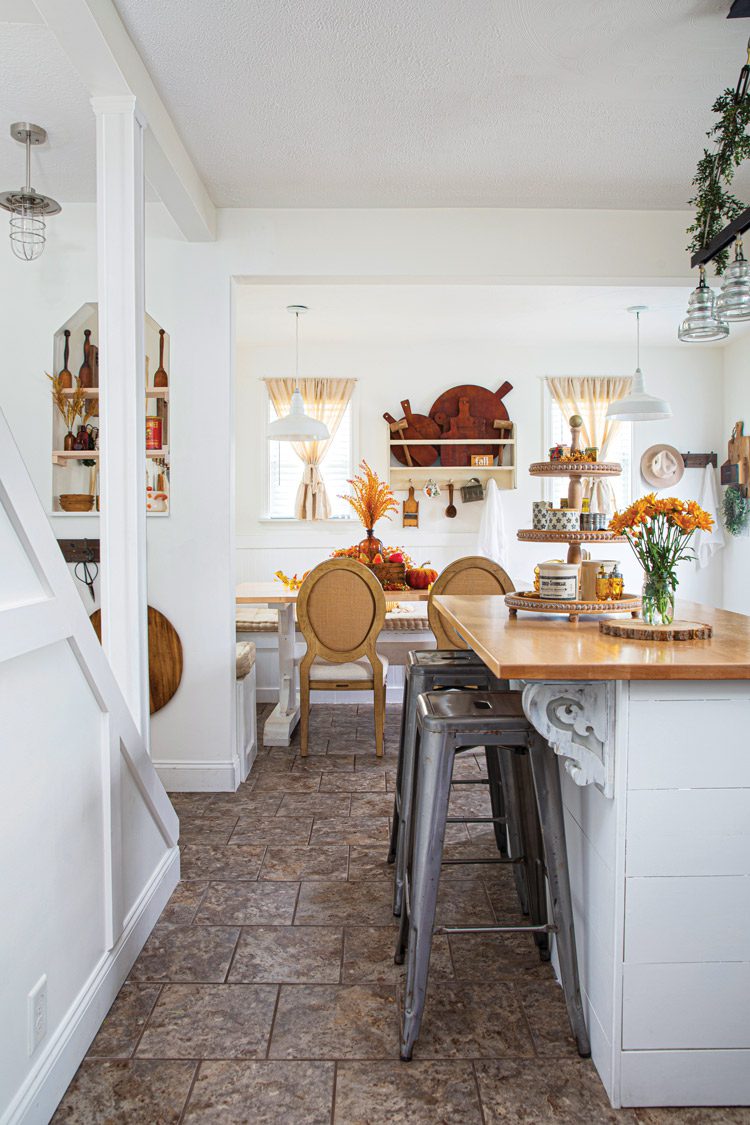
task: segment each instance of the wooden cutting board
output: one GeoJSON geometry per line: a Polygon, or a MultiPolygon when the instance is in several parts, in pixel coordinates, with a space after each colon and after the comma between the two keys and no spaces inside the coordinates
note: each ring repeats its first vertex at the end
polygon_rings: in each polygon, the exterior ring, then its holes
{"type": "Polygon", "coordinates": [[[403,503],[402,518],[402,527],[418,527],[419,523],[419,503],[415,498],[415,490],[413,486],[409,486],[408,497],[403,503]]]}
{"type": "Polygon", "coordinates": [[[443,393],[433,404],[428,414],[444,431],[450,423],[450,419],[456,417],[459,412],[459,402],[461,398],[469,398],[469,413],[475,419],[484,419],[491,425],[495,419],[509,420],[508,412],[502,400],[513,388],[506,380],[496,392],[477,385],[462,385],[454,387],[443,393]]]}
{"type": "MultiPolygon", "coordinates": [[[[178,689],[183,674],[183,655],[180,637],[169,620],[155,608],[148,606],[148,641],[150,713],[154,714],[169,702],[178,689]]],[[[97,610],[89,618],[101,642],[101,611],[97,610]]]]}
{"type": "Polygon", "coordinates": [[[631,620],[629,621],[601,621],[599,627],[602,634],[628,639],[662,642],[705,640],[712,638],[713,630],[711,625],[692,621],[675,620],[669,625],[652,625],[642,620],[631,620]]]}
{"type": "MultiPolygon", "coordinates": [[[[447,427],[443,432],[443,439],[476,438],[494,436],[495,432],[491,422],[483,418],[474,418],[470,413],[470,399],[465,396],[459,399],[458,414],[450,419],[447,427]]],[[[479,445],[462,446],[458,445],[442,445],[441,450],[442,465],[453,467],[465,467],[471,465],[471,455],[493,455],[498,447],[479,445]]]]}

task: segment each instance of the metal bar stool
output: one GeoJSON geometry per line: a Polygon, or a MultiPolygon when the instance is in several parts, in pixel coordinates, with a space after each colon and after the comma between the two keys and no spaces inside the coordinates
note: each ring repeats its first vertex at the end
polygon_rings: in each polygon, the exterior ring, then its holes
{"type": "MultiPolygon", "coordinates": [[[[400,743],[388,863],[395,865],[393,912],[397,916],[401,915],[405,862],[405,843],[412,803],[414,768],[417,740],[417,700],[423,692],[452,689],[505,690],[508,684],[496,678],[472,650],[410,651],[407,656],[402,707],[400,743]]],[[[506,822],[500,777],[491,768],[488,759],[488,779],[475,782],[489,785],[492,813],[492,818],[450,818],[456,822],[493,822],[497,844],[501,854],[507,854],[506,822]]],[[[522,886],[519,891],[525,913],[529,909],[522,886]]]]}
{"type": "Polygon", "coordinates": [[[408,946],[401,1059],[409,1060],[419,1033],[424,1007],[433,933],[545,931],[556,933],[560,974],[570,1023],[581,1055],[590,1056],[590,1045],[581,1001],[572,906],[568,873],[562,801],[557,758],[524,716],[517,692],[455,692],[421,694],[418,702],[417,719],[420,738],[414,811],[411,825],[400,940],[404,944],[404,917],[408,915],[408,946]],[[506,770],[509,757],[517,777],[522,777],[521,762],[530,766],[543,844],[544,862],[550,893],[553,924],[435,928],[435,916],[452,774],[457,752],[478,744],[493,747],[506,770]]]}

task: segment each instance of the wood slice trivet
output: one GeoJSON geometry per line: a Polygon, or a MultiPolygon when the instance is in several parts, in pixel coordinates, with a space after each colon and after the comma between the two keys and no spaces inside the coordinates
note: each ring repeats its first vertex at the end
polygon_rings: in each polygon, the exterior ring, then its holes
{"type": "MultiPolygon", "coordinates": [[[[171,700],[178,688],[183,674],[183,657],[181,641],[177,632],[167,618],[152,606],[148,606],[148,644],[150,711],[152,715],[164,707],[171,700]]],[[[101,642],[101,611],[97,609],[89,618],[101,642]]]]}
{"type": "Polygon", "coordinates": [[[627,639],[666,642],[701,640],[711,639],[713,633],[712,626],[700,622],[676,620],[669,625],[653,625],[641,620],[629,621],[600,621],[600,632],[604,634],[627,639]]]}

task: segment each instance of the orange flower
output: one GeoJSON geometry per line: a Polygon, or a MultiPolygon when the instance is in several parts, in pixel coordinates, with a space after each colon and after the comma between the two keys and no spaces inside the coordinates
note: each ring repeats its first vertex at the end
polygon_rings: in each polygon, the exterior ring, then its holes
{"type": "Polygon", "coordinates": [[[349,503],[366,529],[372,529],[378,520],[385,517],[389,518],[389,513],[398,510],[398,505],[389,486],[377,476],[364,459],[360,466],[362,473],[348,482],[352,487],[354,495],[341,497],[349,503]]]}

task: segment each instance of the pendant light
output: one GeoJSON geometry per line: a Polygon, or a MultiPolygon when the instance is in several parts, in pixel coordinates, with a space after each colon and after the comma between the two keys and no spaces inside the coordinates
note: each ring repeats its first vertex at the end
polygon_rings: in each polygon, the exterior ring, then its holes
{"type": "Polygon", "coordinates": [[[718,340],[728,336],[729,326],[721,319],[716,314],[714,293],[706,283],[705,276],[705,266],[701,265],[699,269],[699,284],[691,294],[689,300],[687,314],[678,331],[678,340],[690,342],[718,340]]]}
{"type": "Polygon", "coordinates": [[[42,127],[26,122],[17,122],[10,126],[10,133],[14,140],[26,146],[26,185],[19,190],[0,193],[0,207],[11,212],[10,227],[11,246],[15,255],[22,260],[29,261],[37,259],[42,254],[46,240],[44,216],[61,212],[61,206],[53,199],[37,193],[30,184],[31,160],[31,146],[43,144],[48,135],[42,127]]]}
{"type": "Polygon", "coordinates": [[[741,236],[735,240],[735,255],[734,260],[725,271],[720,294],[716,302],[716,312],[718,320],[731,321],[742,321],[750,319],[750,265],[744,257],[741,236]]]}
{"type": "Polygon", "coordinates": [[[309,311],[306,306],[294,305],[287,307],[287,311],[295,315],[295,387],[291,400],[289,414],[269,424],[267,434],[270,441],[305,441],[326,440],[331,436],[325,423],[306,414],[302,397],[299,388],[299,316],[309,311]]]}
{"type": "Polygon", "coordinates": [[[647,310],[647,306],[632,306],[626,310],[636,315],[637,346],[637,365],[630,393],[622,399],[611,403],[607,410],[606,417],[612,420],[634,422],[662,420],[672,416],[671,406],[664,400],[646,393],[645,382],[640,366],[640,313],[647,310]]]}

